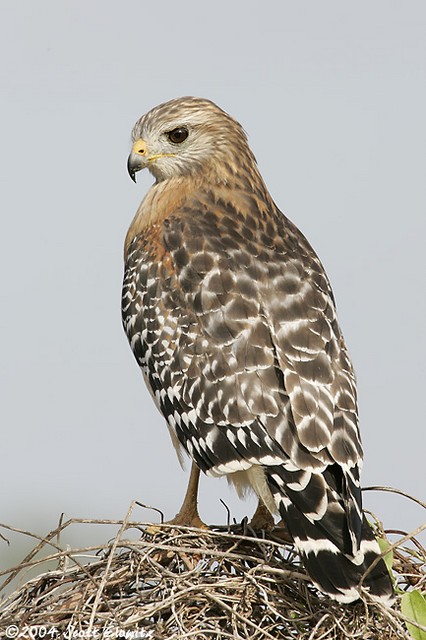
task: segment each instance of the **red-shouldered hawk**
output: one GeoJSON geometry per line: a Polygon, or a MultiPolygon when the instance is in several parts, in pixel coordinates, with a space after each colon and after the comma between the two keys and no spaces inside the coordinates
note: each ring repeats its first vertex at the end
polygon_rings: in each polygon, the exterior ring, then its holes
{"type": "MultiPolygon", "coordinates": [[[[194,461],[186,499],[177,520],[198,525],[197,492],[199,469],[211,476],[227,476],[240,492],[250,486],[272,514],[280,513],[313,581],[323,592],[344,603],[358,599],[360,579],[381,552],[362,511],[359,471],[363,457],[358,428],[355,376],[336,317],[333,294],[322,264],[301,232],[277,208],[264,184],[242,126],[215,104],[205,99],[186,97],[160,104],[141,118],[133,129],[133,147],[127,164],[131,177],[147,166],[156,179],[137,211],[125,241],[125,271],[122,300],[123,324],[135,356],[156,403],[166,419],[176,448],[182,447],[194,461]]],[[[383,560],[379,560],[362,582],[373,596],[389,601],[394,590],[383,560]]]]}

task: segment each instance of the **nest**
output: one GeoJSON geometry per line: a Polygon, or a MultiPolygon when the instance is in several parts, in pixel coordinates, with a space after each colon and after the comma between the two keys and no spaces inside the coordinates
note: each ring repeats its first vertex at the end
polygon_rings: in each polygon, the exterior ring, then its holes
{"type": "MultiPolygon", "coordinates": [[[[409,637],[397,599],[393,608],[389,609],[371,601],[365,592],[359,602],[349,605],[341,605],[327,598],[312,586],[292,545],[278,527],[269,533],[252,531],[245,520],[242,524],[204,530],[172,525],[150,525],[132,521],[133,503],[124,521],[69,520],[43,538],[19,566],[9,570],[1,592],[26,569],[44,562],[57,562],[57,569],[42,573],[0,600],[0,633],[5,630],[8,637],[35,638],[122,638],[218,640],[228,638],[260,640],[273,639],[324,640],[349,638],[387,640],[409,637]],[[120,525],[116,537],[102,546],[79,549],[61,549],[59,534],[70,525],[94,524],[120,525]],[[54,551],[41,560],[35,557],[48,549],[54,551]],[[80,558],[89,554],[92,560],[82,565],[80,558]]],[[[393,569],[400,590],[425,587],[426,579],[425,567],[426,555],[419,542],[411,536],[404,536],[393,546],[394,562],[393,569]],[[409,537],[410,546],[404,546],[409,537]]]]}

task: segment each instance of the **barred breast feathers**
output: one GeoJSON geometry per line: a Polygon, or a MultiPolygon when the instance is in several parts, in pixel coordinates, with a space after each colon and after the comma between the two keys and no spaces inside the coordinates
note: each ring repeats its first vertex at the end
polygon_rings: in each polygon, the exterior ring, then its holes
{"type": "MultiPolygon", "coordinates": [[[[277,209],[258,170],[255,159],[248,146],[241,154],[237,165],[232,157],[219,163],[215,157],[195,174],[183,175],[159,181],[153,184],[138,208],[126,235],[124,256],[126,260],[128,248],[135,237],[150,226],[161,223],[170,215],[176,216],[184,206],[193,206],[195,202],[208,210],[217,209],[220,215],[222,205],[229,205],[241,215],[264,215],[277,209]],[[213,186],[206,191],[206,184],[213,186]]],[[[197,215],[201,212],[193,211],[197,215]]]]}

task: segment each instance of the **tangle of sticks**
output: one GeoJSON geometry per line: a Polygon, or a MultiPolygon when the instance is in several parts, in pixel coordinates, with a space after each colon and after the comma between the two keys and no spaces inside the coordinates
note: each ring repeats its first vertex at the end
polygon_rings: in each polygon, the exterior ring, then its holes
{"type": "MultiPolygon", "coordinates": [[[[44,537],[4,525],[2,538],[6,538],[8,530],[31,536],[37,540],[36,546],[19,565],[1,573],[3,583],[0,588],[0,637],[45,638],[131,638],[215,640],[228,638],[262,640],[266,639],[335,640],[346,638],[388,640],[410,637],[399,607],[398,596],[391,610],[371,601],[367,593],[361,591],[361,601],[350,605],[341,605],[324,596],[312,586],[301,565],[293,545],[279,526],[271,532],[255,532],[245,523],[202,530],[179,526],[143,524],[132,520],[134,502],[123,521],[69,520],[44,537]],[[115,525],[119,528],[115,538],[102,545],[76,549],[63,548],[61,537],[67,528],[86,524],[115,525]],[[10,591],[23,572],[39,566],[40,574],[10,591]],[[50,569],[42,571],[47,562],[50,569]]],[[[399,593],[415,588],[426,590],[426,552],[415,536],[426,528],[424,524],[411,534],[399,531],[388,532],[393,558],[393,572],[399,593]]]]}

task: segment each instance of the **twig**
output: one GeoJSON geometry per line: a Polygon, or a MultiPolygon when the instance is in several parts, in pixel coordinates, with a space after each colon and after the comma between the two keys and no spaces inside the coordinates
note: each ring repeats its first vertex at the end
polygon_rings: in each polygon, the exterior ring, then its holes
{"type": "Polygon", "coordinates": [[[362,487],[361,491],[380,491],[393,493],[407,498],[411,500],[426,509],[426,503],[411,495],[401,490],[395,488],[384,486],[370,486],[368,487],[362,487]]]}

